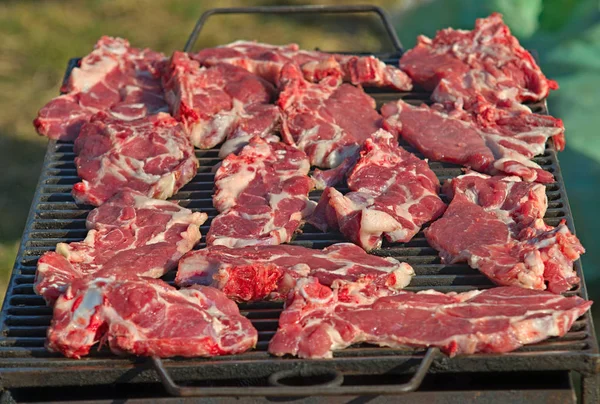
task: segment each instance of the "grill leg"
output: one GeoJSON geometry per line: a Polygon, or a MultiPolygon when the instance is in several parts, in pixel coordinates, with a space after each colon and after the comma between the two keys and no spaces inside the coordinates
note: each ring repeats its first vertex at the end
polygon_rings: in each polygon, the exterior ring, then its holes
{"type": "Polygon", "coordinates": [[[584,404],[600,403],[600,374],[582,374],[582,400],[584,404]]]}

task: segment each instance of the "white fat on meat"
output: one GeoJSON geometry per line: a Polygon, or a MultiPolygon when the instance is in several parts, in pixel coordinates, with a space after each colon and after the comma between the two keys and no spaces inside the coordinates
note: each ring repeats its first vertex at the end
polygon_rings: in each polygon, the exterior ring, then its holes
{"type": "Polygon", "coordinates": [[[314,185],[308,174],[310,166],[306,153],[280,142],[269,142],[255,135],[238,154],[232,154],[225,158],[215,174],[215,192],[213,196],[213,204],[220,213],[213,220],[207,238],[207,245],[220,245],[232,247],[240,247],[252,245],[274,245],[289,242],[304,223],[304,219],[313,211],[315,203],[309,200],[308,195],[314,185]]]}
{"type": "MultiPolygon", "coordinates": [[[[269,137],[275,134],[280,118],[279,109],[270,103],[276,91],[273,85],[239,67],[223,64],[210,67],[202,67],[186,53],[175,51],[162,78],[167,101],[174,117],[182,122],[195,146],[204,149],[211,149],[226,140],[246,135],[269,137]],[[245,133],[241,128],[252,128],[252,133],[245,133]]],[[[229,143],[228,148],[233,147],[229,143]]]]}
{"type": "Polygon", "coordinates": [[[199,228],[207,219],[206,213],[193,212],[172,202],[156,200],[133,192],[123,192],[116,195],[101,206],[91,211],[85,223],[89,231],[84,241],[69,243],[58,243],[55,251],[45,253],[38,261],[34,289],[39,294],[51,305],[74,279],[94,277],[99,275],[160,277],[175,267],[180,257],[192,249],[200,240],[201,236],[199,228]],[[148,220],[151,216],[155,221],[148,220]]]}
{"type": "Polygon", "coordinates": [[[419,230],[423,224],[438,217],[446,207],[438,196],[439,182],[427,163],[398,146],[392,134],[381,129],[365,142],[360,158],[348,176],[348,184],[351,192],[345,195],[332,188],[326,188],[310,222],[322,229],[329,226],[340,230],[343,235],[368,251],[381,247],[384,236],[389,242],[408,242],[419,230]]]}
{"type": "Polygon", "coordinates": [[[133,189],[150,197],[158,199],[165,199],[171,196],[195,176],[198,164],[192,145],[186,137],[181,126],[170,115],[162,113],[133,121],[122,121],[102,112],[92,117],[90,122],[83,127],[80,135],[75,144],[77,171],[83,181],[73,186],[73,195],[77,202],[99,206],[120,190],[133,189]],[[108,147],[101,153],[96,152],[98,142],[108,147]]]}

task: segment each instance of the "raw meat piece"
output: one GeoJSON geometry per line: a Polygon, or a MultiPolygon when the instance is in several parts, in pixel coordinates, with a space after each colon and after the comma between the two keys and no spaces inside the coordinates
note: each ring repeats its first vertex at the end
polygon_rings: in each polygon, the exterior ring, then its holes
{"type": "Polygon", "coordinates": [[[471,267],[478,269],[495,283],[502,285],[513,285],[533,289],[547,289],[554,293],[563,293],[578,284],[579,280],[573,268],[573,263],[585,251],[576,236],[571,233],[563,220],[556,228],[546,225],[543,220],[547,205],[544,185],[522,182],[516,177],[494,177],[473,173],[451,180],[445,186],[445,193],[454,197],[443,217],[426,229],[425,234],[429,243],[438,250],[444,263],[468,262],[471,267]]]}
{"type": "Polygon", "coordinates": [[[328,227],[340,231],[348,239],[368,251],[381,247],[383,237],[392,242],[409,242],[420,229],[423,224],[439,217],[445,209],[445,205],[438,195],[440,185],[436,176],[427,163],[401,148],[391,134],[383,130],[379,130],[366,140],[361,153],[361,157],[348,176],[348,185],[351,191],[345,195],[333,188],[326,188],[310,222],[325,232],[328,227]]]}
{"type": "Polygon", "coordinates": [[[317,84],[306,81],[297,67],[290,63],[283,67],[280,78],[282,89],[278,102],[283,114],[282,132],[284,141],[299,148],[309,156],[311,165],[323,168],[335,168],[347,158],[356,155],[360,147],[369,136],[380,128],[382,119],[375,109],[375,100],[369,96],[361,89],[348,84],[341,84],[340,80],[334,77],[325,78],[317,84]]]}
{"type": "Polygon", "coordinates": [[[121,120],[105,112],[99,112],[91,118],[89,123],[84,124],[80,136],[75,140],[74,150],[77,155],[75,162],[78,174],[83,181],[74,185],[72,193],[77,202],[99,206],[119,191],[124,190],[134,190],[152,198],[165,199],[173,195],[196,175],[198,164],[193,147],[179,123],[167,113],[160,113],[136,120],[128,121],[121,120]]]}
{"type": "Polygon", "coordinates": [[[297,44],[278,46],[248,41],[237,41],[226,45],[214,48],[207,48],[191,56],[205,66],[212,66],[218,63],[226,63],[241,67],[268,80],[274,84],[278,84],[278,79],[283,66],[287,63],[293,63],[299,68],[306,79],[313,82],[318,82],[327,77],[336,77],[356,85],[389,87],[402,91],[409,91],[413,88],[411,81],[405,73],[396,67],[389,66],[380,60],[372,56],[359,56],[335,54],[313,51],[300,50],[297,44]]]}
{"type": "Polygon", "coordinates": [[[279,357],[288,354],[306,358],[332,358],[332,352],[343,349],[353,344],[366,343],[395,348],[414,347],[438,347],[450,356],[483,352],[498,353],[510,352],[524,345],[538,342],[554,336],[562,336],[566,334],[575,320],[584,314],[593,303],[577,296],[565,297],[546,292],[529,290],[516,287],[499,287],[486,290],[444,294],[431,290],[415,293],[402,291],[398,292],[383,288],[374,288],[372,284],[335,281],[333,290],[320,284],[313,278],[299,280],[279,319],[279,328],[269,345],[269,352],[279,357]]]}
{"type": "Polygon", "coordinates": [[[334,168],[323,170],[315,168],[311,176],[313,180],[316,190],[324,190],[328,187],[332,187],[343,182],[348,174],[357,162],[359,155],[355,153],[355,155],[347,157],[341,164],[334,168]]]}
{"type": "Polygon", "coordinates": [[[252,136],[270,137],[278,140],[274,133],[280,118],[279,110],[275,105],[269,104],[275,96],[275,88],[269,83],[244,69],[226,64],[218,64],[210,68],[200,67],[197,61],[191,59],[185,52],[175,52],[163,77],[166,98],[174,117],[182,122],[195,146],[205,149],[211,148],[228,139],[228,143],[224,150],[235,153],[244,146],[252,136]]]}
{"type": "Polygon", "coordinates": [[[61,89],[64,94],[52,100],[40,110],[34,124],[39,134],[54,139],[72,141],[78,136],[82,125],[88,121],[94,113],[101,111],[107,112],[120,119],[127,120],[138,119],[162,111],[168,111],[160,83],[160,75],[166,60],[163,54],[147,49],[132,48],[127,40],[103,36],[96,44],[93,51],[82,59],[78,67],[74,68],[68,80],[61,89]]]}
{"type": "Polygon", "coordinates": [[[49,303],[54,302],[74,279],[104,275],[124,276],[130,274],[157,278],[175,268],[180,257],[194,247],[201,238],[199,227],[208,219],[205,213],[193,212],[174,203],[149,198],[137,193],[126,191],[116,195],[101,206],[91,211],[85,224],[89,231],[84,241],[69,243],[58,243],[55,252],[46,252],[38,261],[34,289],[40,295],[49,303]]]}
{"type": "Polygon", "coordinates": [[[273,245],[290,242],[294,234],[304,223],[304,218],[314,209],[314,203],[308,199],[308,194],[314,185],[308,175],[310,166],[306,153],[280,142],[267,142],[259,137],[253,137],[238,155],[229,155],[222,163],[215,174],[215,193],[213,197],[213,205],[221,213],[212,220],[211,226],[206,238],[207,245],[223,245],[231,247],[242,247],[248,245],[273,245]]]}
{"type": "Polygon", "coordinates": [[[75,281],[58,300],[54,308],[53,320],[47,334],[47,348],[71,358],[79,358],[86,355],[94,344],[107,341],[110,348],[114,353],[164,357],[181,356],[191,357],[200,356],[212,356],[241,353],[254,347],[257,342],[257,332],[249,320],[241,315],[235,303],[227,298],[223,293],[213,288],[200,286],[178,290],[159,279],[139,278],[118,279],[106,278],[75,281]]]}
{"type": "Polygon", "coordinates": [[[188,253],[180,261],[176,281],[177,285],[186,286],[194,284],[212,285],[223,291],[231,298],[238,301],[268,300],[283,300],[298,278],[309,276],[316,277],[323,285],[331,285],[335,279],[352,280],[365,279],[378,286],[399,289],[406,287],[415,273],[411,266],[391,258],[385,258],[370,255],[360,248],[350,243],[338,243],[321,250],[292,245],[264,246],[252,246],[240,248],[230,248],[222,246],[214,246],[188,253]]]}
{"type": "Polygon", "coordinates": [[[447,110],[438,103],[430,107],[423,105],[416,107],[400,100],[383,105],[384,129],[400,132],[400,136],[430,159],[463,165],[478,171],[494,175],[502,173],[519,176],[525,180],[549,183],[555,181],[551,174],[529,159],[544,152],[546,140],[553,136],[558,149],[564,147],[564,127],[561,120],[520,110],[502,110],[489,107],[476,116],[461,109],[447,110]]]}
{"type": "Polygon", "coordinates": [[[402,56],[400,66],[414,81],[429,91],[433,91],[432,99],[437,102],[453,102],[461,101],[467,109],[481,97],[494,104],[518,109],[523,107],[519,103],[527,101],[536,101],[546,98],[550,90],[558,89],[557,83],[545,77],[530,53],[523,48],[504,23],[500,14],[494,12],[490,17],[477,20],[473,31],[457,30],[450,28],[439,31],[433,40],[424,36],[419,36],[417,45],[402,56]]]}

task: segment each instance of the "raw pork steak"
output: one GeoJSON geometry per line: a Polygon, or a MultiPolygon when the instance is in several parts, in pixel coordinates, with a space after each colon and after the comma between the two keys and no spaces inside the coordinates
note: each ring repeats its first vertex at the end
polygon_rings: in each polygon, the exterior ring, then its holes
{"type": "Polygon", "coordinates": [[[100,112],[91,118],[82,128],[80,136],[75,141],[74,150],[77,155],[75,162],[78,174],[83,181],[74,185],[72,193],[77,202],[99,206],[120,190],[133,190],[153,198],[166,199],[174,194],[195,176],[198,164],[193,147],[179,123],[166,112],[131,121],[124,121],[104,112],[100,112]]]}
{"type": "Polygon", "coordinates": [[[231,247],[242,247],[248,245],[273,245],[290,242],[295,232],[304,224],[304,218],[314,209],[314,203],[308,199],[308,194],[314,185],[308,175],[310,166],[306,153],[280,142],[267,142],[259,137],[253,137],[237,156],[233,154],[224,159],[215,176],[215,193],[213,197],[213,205],[221,213],[212,220],[211,226],[206,238],[207,245],[223,245],[231,247]]]}
{"type": "Polygon", "coordinates": [[[495,283],[502,285],[514,285],[526,288],[543,290],[547,288],[554,293],[562,293],[580,282],[573,268],[573,263],[585,251],[576,236],[571,233],[563,220],[556,228],[546,225],[543,220],[547,205],[544,186],[540,184],[526,183],[515,177],[494,177],[473,173],[456,178],[445,184],[445,193],[453,198],[443,217],[426,229],[425,234],[430,244],[439,251],[444,263],[468,262],[471,267],[478,269],[495,283]]]}
{"type": "Polygon", "coordinates": [[[162,111],[168,110],[160,83],[160,75],[166,59],[163,54],[147,49],[132,48],[127,40],[104,36],[96,44],[93,51],[82,59],[78,67],[74,68],[67,82],[61,89],[64,94],[52,100],[40,110],[34,124],[39,134],[58,140],[74,140],[79,134],[81,127],[95,113],[101,111],[108,112],[117,118],[127,120],[136,119],[162,111]]]}
{"type": "Polygon", "coordinates": [[[272,300],[284,300],[298,278],[309,276],[316,277],[323,285],[331,285],[335,279],[354,280],[365,279],[379,286],[400,289],[408,285],[414,273],[411,266],[391,258],[384,258],[370,255],[360,248],[350,243],[340,243],[318,250],[292,245],[264,246],[252,246],[240,248],[230,248],[222,246],[214,246],[188,253],[180,261],[176,281],[177,285],[186,286],[194,284],[212,285],[218,288],[231,298],[238,301],[247,301],[267,299],[272,300]]]}
{"type": "Polygon", "coordinates": [[[279,319],[279,328],[269,345],[269,353],[279,356],[290,354],[305,358],[332,358],[332,352],[343,349],[353,344],[366,343],[395,348],[414,347],[438,347],[450,356],[483,352],[501,353],[513,351],[524,345],[535,343],[554,336],[562,336],[566,334],[575,320],[586,312],[593,303],[576,296],[568,297],[514,287],[499,287],[487,290],[445,294],[431,290],[416,293],[374,288],[371,284],[336,281],[333,290],[320,284],[313,278],[299,280],[294,292],[290,294],[286,307],[279,319]]]}
{"type": "Polygon", "coordinates": [[[386,64],[373,56],[359,56],[335,54],[313,51],[300,50],[297,44],[279,46],[247,41],[237,41],[227,45],[205,49],[191,56],[203,65],[212,66],[218,63],[226,63],[241,67],[266,79],[277,85],[281,70],[286,63],[293,63],[300,69],[307,80],[314,82],[318,82],[327,77],[339,78],[356,85],[389,87],[402,91],[409,91],[413,88],[411,81],[405,73],[397,68],[386,64]]]}
{"type": "Polygon", "coordinates": [[[283,67],[280,80],[282,87],[278,102],[283,114],[283,123],[282,127],[283,137],[286,142],[297,147],[309,156],[311,165],[323,168],[332,168],[338,166],[346,159],[356,155],[360,147],[369,136],[380,128],[382,119],[375,109],[375,100],[369,96],[361,89],[348,84],[343,84],[334,77],[328,77],[315,84],[306,81],[297,67],[291,63],[283,67]]]}
{"type": "Polygon", "coordinates": [[[125,276],[129,274],[158,278],[176,267],[179,258],[194,247],[201,238],[199,227],[207,220],[206,213],[193,212],[170,202],[151,199],[139,194],[127,191],[118,194],[98,208],[91,211],[87,219],[88,234],[82,242],[58,243],[55,252],[47,252],[38,261],[34,287],[35,291],[51,304],[75,279],[105,275],[125,276]]]}
{"type": "Polygon", "coordinates": [[[555,145],[560,151],[564,146],[564,127],[561,120],[549,116],[535,114],[521,110],[503,110],[495,108],[487,108],[476,115],[467,112],[459,108],[448,110],[438,103],[430,107],[423,105],[416,107],[400,100],[383,105],[381,114],[385,117],[384,126],[387,130],[400,132],[400,136],[430,159],[464,165],[477,171],[492,174],[505,174],[516,175],[528,181],[535,181],[547,183],[555,181],[551,174],[529,159],[544,152],[547,139],[553,137],[555,145]]]}
{"type": "Polygon", "coordinates": [[[202,67],[183,52],[174,52],[163,78],[166,99],[174,116],[183,123],[195,146],[205,149],[211,148],[228,139],[227,144],[223,146],[227,153],[236,152],[244,146],[253,135],[278,139],[275,135],[275,130],[279,123],[280,116],[278,108],[270,103],[275,97],[275,89],[271,84],[241,68],[226,64],[218,64],[210,68],[202,67]]]}
{"type": "Polygon", "coordinates": [[[462,102],[467,109],[481,97],[494,104],[519,109],[522,101],[537,101],[546,98],[550,90],[559,88],[557,83],[545,77],[529,52],[524,49],[503,22],[501,14],[495,13],[489,17],[477,20],[473,31],[457,30],[450,28],[439,31],[433,40],[424,36],[419,36],[417,45],[402,56],[400,66],[414,81],[429,91],[433,91],[432,99],[437,102],[462,102]]]}
{"type": "Polygon", "coordinates": [[[326,188],[309,222],[324,231],[329,227],[339,231],[347,238],[367,251],[381,247],[383,237],[392,242],[408,242],[420,229],[423,224],[439,217],[445,209],[445,205],[438,195],[440,185],[436,176],[427,163],[401,148],[391,133],[380,130],[364,143],[361,157],[348,176],[348,185],[351,191],[345,195],[333,188],[326,188]]]}
{"type": "Polygon", "coordinates": [[[69,287],[66,293],[59,298],[54,308],[54,316],[48,332],[47,348],[71,358],[79,358],[86,355],[95,343],[107,341],[113,353],[163,357],[182,356],[212,356],[241,353],[254,347],[257,342],[257,332],[249,320],[241,315],[235,303],[227,298],[223,293],[213,288],[200,286],[179,290],[158,279],[139,278],[121,279],[98,278],[91,280],[78,280],[69,287]]]}

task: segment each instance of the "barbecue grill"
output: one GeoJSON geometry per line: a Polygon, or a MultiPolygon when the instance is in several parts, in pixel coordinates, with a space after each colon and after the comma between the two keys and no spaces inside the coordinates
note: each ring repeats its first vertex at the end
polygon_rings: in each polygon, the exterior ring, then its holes
{"type": "MultiPolygon", "coordinates": [[[[590,312],[576,321],[568,334],[504,354],[478,354],[449,358],[436,350],[394,349],[360,345],[338,352],[330,360],[309,360],[271,357],[266,351],[269,340],[274,334],[282,307],[280,303],[265,302],[240,305],[242,311],[259,331],[259,341],[255,350],[239,355],[202,359],[156,359],[117,357],[104,347],[81,360],[68,359],[45,351],[44,342],[52,311],[33,290],[36,262],[40,255],[55,248],[56,243],[79,241],[86,236],[85,219],[92,207],[76,204],[69,193],[77,180],[72,142],[59,142],[50,140],[1,314],[0,357],[0,381],[3,391],[2,402],[19,401],[75,400],[101,402],[114,400],[186,402],[185,396],[213,397],[211,402],[227,402],[227,397],[240,397],[240,402],[276,401],[313,402],[323,399],[329,402],[385,402],[394,394],[396,400],[416,401],[461,402],[469,400],[523,402],[572,402],[576,397],[569,373],[580,373],[583,402],[599,402],[600,355],[590,312]]],[[[494,287],[486,277],[464,265],[443,265],[435,250],[428,245],[421,231],[410,243],[386,245],[374,254],[395,257],[412,265],[417,273],[408,290],[435,289],[444,292],[494,287]]],[[[387,63],[397,65],[402,47],[386,13],[381,8],[370,6],[216,8],[202,14],[184,48],[191,50],[207,19],[216,14],[251,13],[377,13],[394,48],[391,52],[376,55],[387,63]]],[[[211,219],[218,213],[212,206],[213,168],[219,161],[217,149],[195,151],[200,164],[197,176],[172,198],[185,207],[206,212],[211,219]]],[[[547,186],[548,206],[545,221],[554,227],[564,218],[573,231],[573,221],[555,149],[549,141],[544,154],[533,160],[556,176],[556,183],[547,186]]],[[[319,249],[343,240],[338,233],[322,233],[307,224],[293,243],[319,249]]],[[[380,104],[400,97],[411,103],[427,102],[428,94],[420,92],[401,93],[372,89],[370,93],[380,104]]],[[[452,164],[429,162],[441,182],[461,174],[461,168],[452,164]]],[[[581,266],[578,260],[574,265],[582,284],[566,294],[588,298],[581,266]]],[[[548,113],[543,101],[531,106],[535,112],[548,113]]],[[[78,61],[74,59],[69,62],[65,79],[78,61]]],[[[200,228],[206,235],[211,220],[200,228]]],[[[408,150],[423,157],[407,144],[401,144],[408,150]]],[[[172,283],[174,276],[172,272],[164,277],[172,283]]],[[[319,192],[312,192],[311,199],[318,200],[319,192]]]]}

